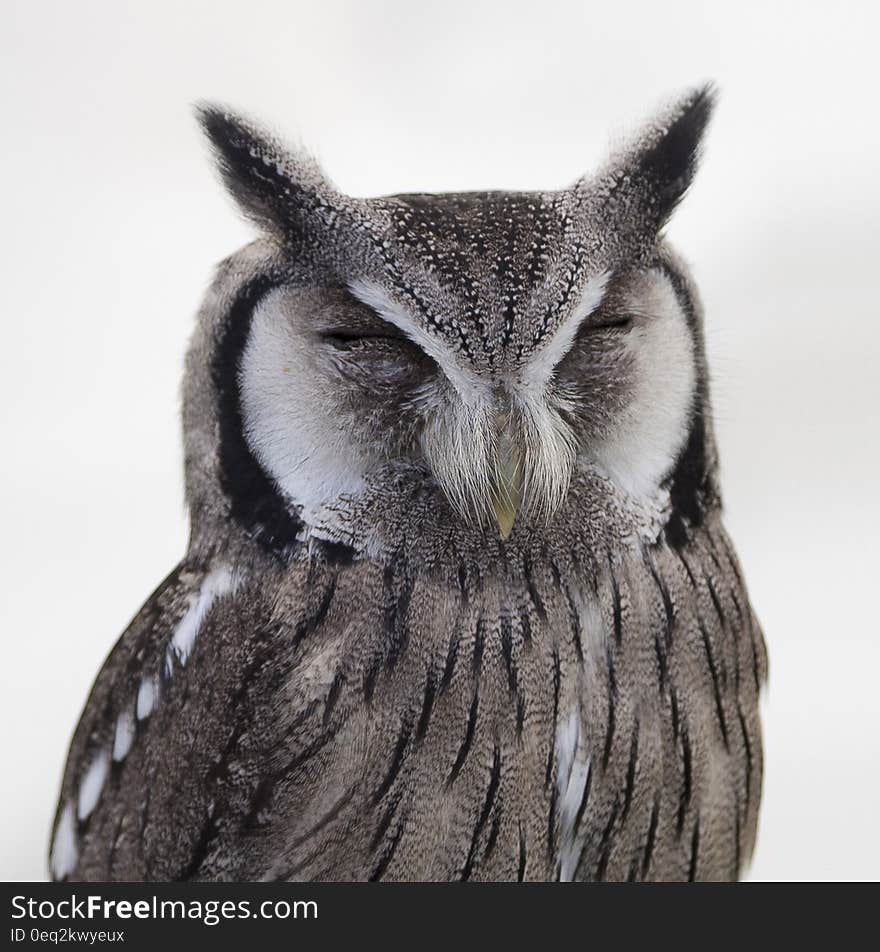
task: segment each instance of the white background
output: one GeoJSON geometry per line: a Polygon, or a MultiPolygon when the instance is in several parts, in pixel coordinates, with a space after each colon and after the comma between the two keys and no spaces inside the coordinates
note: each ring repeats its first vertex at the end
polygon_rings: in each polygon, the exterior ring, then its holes
{"type": "Polygon", "coordinates": [[[394,2],[5,2],[0,23],[2,339],[0,348],[1,720],[0,878],[42,878],[48,833],[67,744],[93,675],[130,616],[183,553],[186,537],[178,421],[180,364],[195,310],[215,263],[250,237],[215,181],[189,110],[194,99],[216,97],[253,112],[311,147],[340,186],[354,194],[491,187],[560,187],[599,161],[609,142],[672,92],[711,77],[722,91],[701,175],[669,231],[694,268],[705,300],[729,524],[769,643],[772,673],[765,703],[767,779],[753,879],[875,878],[878,852],[880,653],[876,620],[880,219],[876,3],[778,3],[394,2]]]}

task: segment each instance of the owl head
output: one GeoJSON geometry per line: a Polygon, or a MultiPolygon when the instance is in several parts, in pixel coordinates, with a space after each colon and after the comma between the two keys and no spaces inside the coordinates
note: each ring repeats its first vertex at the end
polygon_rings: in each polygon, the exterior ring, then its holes
{"type": "Polygon", "coordinates": [[[709,87],[685,95],[648,125],[598,171],[559,191],[405,194],[363,200],[340,193],[310,158],[291,150],[267,131],[221,107],[201,106],[198,114],[229,192],[262,237],[224,263],[206,301],[189,359],[185,395],[187,480],[194,525],[231,518],[249,534],[278,549],[294,546],[310,535],[351,543],[373,523],[408,508],[449,531],[502,539],[580,517],[573,502],[599,486],[625,506],[671,498],[681,532],[714,494],[700,313],[687,272],[662,241],[663,228],[692,180],[714,97],[709,87]]]}

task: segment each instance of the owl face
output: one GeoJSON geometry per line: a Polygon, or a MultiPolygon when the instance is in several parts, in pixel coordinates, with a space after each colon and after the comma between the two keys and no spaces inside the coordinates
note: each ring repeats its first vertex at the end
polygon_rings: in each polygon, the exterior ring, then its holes
{"type": "Polygon", "coordinates": [[[219,109],[207,108],[200,114],[227,184],[244,211],[255,220],[276,248],[276,265],[250,308],[234,370],[243,439],[272,486],[310,524],[347,507],[381,478],[440,488],[462,525],[507,536],[515,525],[533,528],[549,521],[563,504],[574,476],[585,468],[600,474],[626,496],[649,497],[671,478],[690,435],[700,394],[700,334],[682,270],[663,245],[659,232],[693,177],[699,140],[710,113],[711,95],[704,89],[678,103],[597,174],[559,192],[404,195],[362,200],[340,195],[310,161],[294,155],[265,133],[219,109]]]}

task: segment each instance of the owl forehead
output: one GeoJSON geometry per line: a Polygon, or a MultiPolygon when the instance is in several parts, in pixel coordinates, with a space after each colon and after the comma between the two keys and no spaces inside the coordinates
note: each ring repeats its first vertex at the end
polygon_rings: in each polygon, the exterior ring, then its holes
{"type": "Polygon", "coordinates": [[[435,195],[398,195],[381,201],[388,223],[388,236],[382,243],[385,276],[395,297],[429,332],[440,336],[453,349],[461,352],[479,367],[517,366],[553,334],[576,303],[589,276],[605,266],[589,253],[599,248],[573,216],[563,193],[507,192],[498,191],[435,195]]]}

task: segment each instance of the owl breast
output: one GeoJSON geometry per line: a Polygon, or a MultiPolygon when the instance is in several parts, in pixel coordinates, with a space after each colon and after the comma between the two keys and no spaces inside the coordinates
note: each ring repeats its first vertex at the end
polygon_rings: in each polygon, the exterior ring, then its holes
{"type": "Polygon", "coordinates": [[[304,616],[299,585],[275,604],[276,620],[297,617],[279,696],[280,735],[296,740],[272,754],[273,766],[261,783],[259,820],[248,835],[253,846],[239,852],[240,874],[292,879],[735,879],[753,844],[761,769],[756,700],[764,663],[760,632],[754,624],[726,536],[718,525],[705,528],[680,550],[661,543],[586,566],[567,559],[523,559],[483,578],[410,573],[404,560],[381,569],[369,562],[311,571],[311,596],[304,616]],[[271,856],[260,843],[273,843],[271,856]]]}
{"type": "Polygon", "coordinates": [[[767,661],[728,540],[716,518],[674,546],[663,537],[589,557],[577,550],[509,550],[506,561],[484,565],[441,563],[426,571],[424,560],[314,559],[180,570],[171,576],[124,635],[99,677],[72,745],[53,850],[54,874],[78,879],[357,880],[734,879],[753,847],[761,777],[757,695],[767,661]],[[143,683],[153,684],[149,711],[141,704],[143,683]]]}

